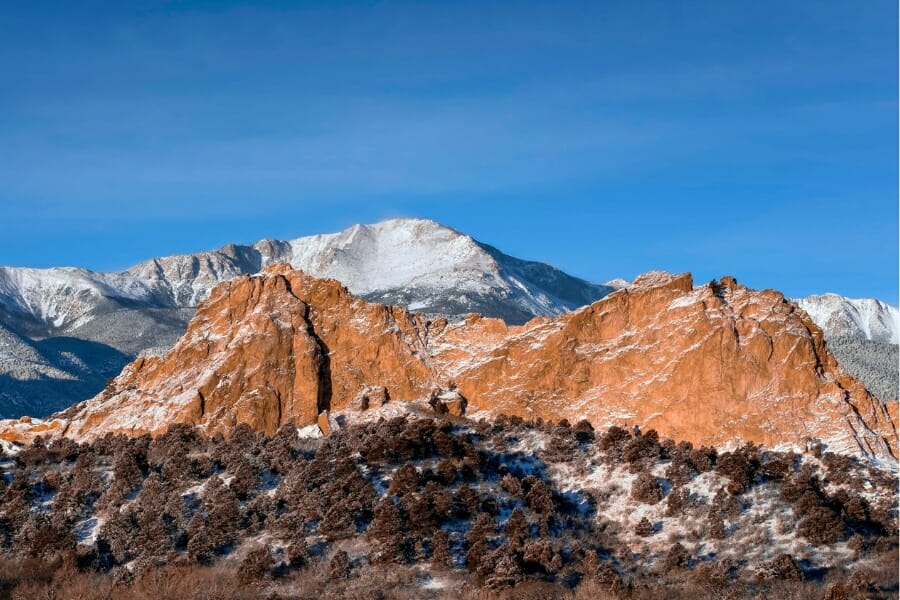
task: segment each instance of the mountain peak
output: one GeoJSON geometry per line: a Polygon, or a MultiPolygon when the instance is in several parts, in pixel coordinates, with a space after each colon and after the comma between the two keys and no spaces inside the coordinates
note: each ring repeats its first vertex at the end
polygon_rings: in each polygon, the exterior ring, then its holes
{"type": "Polygon", "coordinates": [[[844,336],[861,337],[874,342],[897,344],[900,339],[900,310],[877,299],[861,299],[847,298],[834,293],[824,293],[794,300],[809,316],[832,337],[840,337],[844,336]]]}
{"type": "MultiPolygon", "coordinates": [[[[397,305],[455,321],[472,312],[502,319],[509,325],[522,324],[537,316],[554,316],[589,304],[630,283],[620,279],[597,285],[572,276],[548,264],[515,258],[454,228],[429,219],[400,217],[369,224],[356,224],[341,231],[286,240],[263,239],[251,245],[227,244],[218,250],[154,258],[120,272],[98,273],[74,267],[43,269],[0,267],[0,323],[19,335],[38,340],[58,336],[88,341],[100,346],[84,346],[84,362],[96,370],[94,380],[106,381],[107,363],[120,366],[123,356],[129,357],[148,350],[157,353],[168,348],[183,331],[197,306],[223,281],[258,272],[275,263],[286,263],[315,277],[337,279],[356,296],[380,304],[397,305]],[[102,362],[93,358],[101,346],[117,351],[116,360],[102,362]]],[[[828,294],[799,301],[816,323],[831,335],[856,335],[874,340],[897,341],[897,310],[873,300],[849,300],[828,294]]],[[[73,396],[73,388],[62,375],[56,392],[43,394],[56,409],[87,396],[73,396]]],[[[53,363],[70,377],[79,381],[84,377],[71,366],[53,363]]],[[[0,399],[0,417],[19,409],[0,399]]],[[[673,275],[643,275],[641,281],[673,275]]],[[[676,287],[690,287],[689,280],[679,280],[676,287]]],[[[15,379],[11,387],[27,385],[15,379]]]]}

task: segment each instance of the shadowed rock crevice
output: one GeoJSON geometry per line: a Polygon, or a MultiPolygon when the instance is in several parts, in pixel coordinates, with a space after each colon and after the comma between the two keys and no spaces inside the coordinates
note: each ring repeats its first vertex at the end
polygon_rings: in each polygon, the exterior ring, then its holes
{"type": "Polygon", "coordinates": [[[317,399],[317,414],[327,410],[331,410],[333,391],[330,350],[326,343],[316,333],[310,321],[310,326],[308,332],[319,348],[320,352],[318,396],[317,399]]]}
{"type": "MultiPolygon", "coordinates": [[[[306,332],[315,343],[318,349],[318,381],[316,403],[316,415],[331,409],[333,392],[332,374],[330,350],[325,341],[319,336],[315,330],[311,313],[312,307],[295,293],[288,278],[283,277],[286,288],[291,295],[302,303],[305,308],[303,318],[307,325],[306,332]]],[[[285,418],[281,399],[279,396],[279,423],[283,423],[285,418]]]]}

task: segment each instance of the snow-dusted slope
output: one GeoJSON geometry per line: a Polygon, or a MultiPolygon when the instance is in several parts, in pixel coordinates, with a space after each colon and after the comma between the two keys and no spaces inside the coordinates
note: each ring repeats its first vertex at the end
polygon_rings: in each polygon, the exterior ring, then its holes
{"type": "Polygon", "coordinates": [[[129,357],[103,344],[69,337],[60,337],[33,341],[0,323],[0,417],[14,417],[30,414],[44,415],[66,407],[78,399],[88,397],[102,390],[108,379],[116,375],[128,361],[129,357]]]}
{"type": "Polygon", "coordinates": [[[558,314],[594,301],[612,291],[609,287],[590,283],[570,276],[548,265],[514,258],[454,230],[431,221],[416,219],[395,219],[371,225],[357,225],[336,234],[306,237],[289,242],[291,253],[288,262],[314,276],[338,279],[357,295],[384,303],[402,304],[414,310],[455,316],[473,312],[502,317],[511,322],[523,322],[536,315],[558,314]]]}
{"type": "Polygon", "coordinates": [[[417,219],[394,219],[371,225],[356,225],[338,233],[303,237],[288,242],[264,240],[250,246],[229,245],[217,251],[152,259],[119,273],[99,273],[77,268],[32,269],[0,267],[0,304],[9,316],[27,320],[32,328],[43,325],[49,332],[66,331],[116,307],[135,306],[162,308],[194,308],[217,283],[243,274],[254,273],[272,263],[285,261],[313,275],[338,279],[357,295],[404,305],[427,312],[458,315],[474,311],[522,322],[535,315],[557,314],[598,299],[612,290],[607,286],[591,284],[568,275],[548,265],[512,258],[459,232],[432,221],[417,219]]]}
{"type": "Polygon", "coordinates": [[[871,341],[896,344],[900,341],[900,313],[897,308],[875,299],[852,299],[831,293],[827,293],[794,300],[796,303],[808,313],[815,323],[823,329],[829,337],[842,337],[847,336],[863,338],[871,341]]]}
{"type": "Polygon", "coordinates": [[[59,328],[76,321],[101,304],[104,298],[116,298],[129,295],[128,287],[117,285],[119,277],[101,274],[77,268],[61,268],[41,269],[0,267],[0,306],[8,314],[48,328],[59,328]]]}

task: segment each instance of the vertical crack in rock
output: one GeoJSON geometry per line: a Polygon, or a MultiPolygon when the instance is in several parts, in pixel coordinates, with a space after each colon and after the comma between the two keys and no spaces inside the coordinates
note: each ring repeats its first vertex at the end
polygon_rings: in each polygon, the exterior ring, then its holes
{"type": "Polygon", "coordinates": [[[328,346],[315,330],[311,316],[312,308],[309,303],[305,301],[294,293],[289,279],[283,276],[279,276],[285,284],[287,292],[300,301],[304,308],[303,318],[307,325],[306,332],[316,344],[318,348],[318,380],[316,404],[316,415],[326,410],[331,410],[333,387],[330,351],[328,346]]]}

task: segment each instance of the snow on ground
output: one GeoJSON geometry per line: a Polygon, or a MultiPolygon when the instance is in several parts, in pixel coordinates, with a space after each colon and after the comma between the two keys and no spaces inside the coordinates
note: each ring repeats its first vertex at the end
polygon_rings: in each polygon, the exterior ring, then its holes
{"type": "Polygon", "coordinates": [[[305,426],[297,429],[297,433],[299,438],[306,439],[310,439],[321,438],[323,435],[321,430],[317,424],[313,424],[311,425],[305,426]]]}
{"type": "Polygon", "coordinates": [[[94,515],[79,522],[75,527],[76,538],[79,545],[91,546],[96,543],[97,536],[105,520],[102,516],[94,515]]]}

